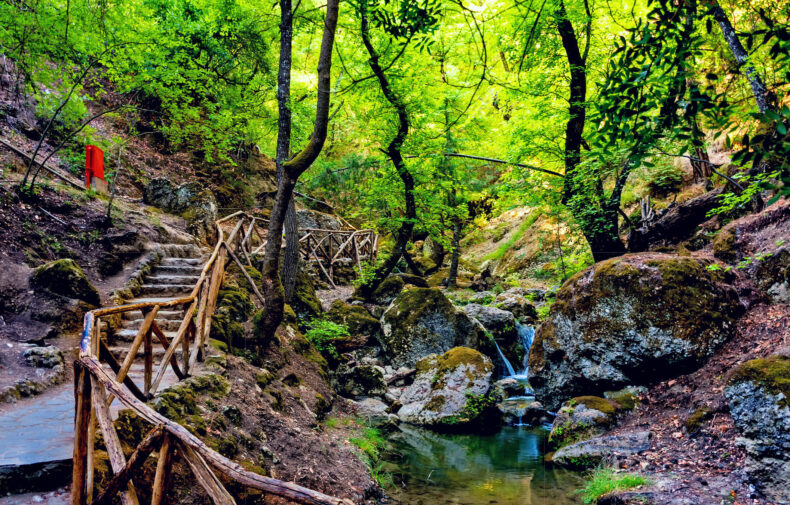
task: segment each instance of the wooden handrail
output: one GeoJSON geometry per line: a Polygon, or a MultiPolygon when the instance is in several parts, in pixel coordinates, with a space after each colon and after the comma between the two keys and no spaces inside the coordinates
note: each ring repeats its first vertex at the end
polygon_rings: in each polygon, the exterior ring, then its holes
{"type": "MultiPolygon", "coordinates": [[[[239,211],[217,220],[217,242],[190,294],[186,296],[166,301],[142,302],[95,309],[86,313],[79,349],[79,359],[75,363],[75,399],[76,405],[72,505],[86,505],[92,501],[94,464],[93,451],[95,419],[99,425],[110,459],[113,475],[108,488],[96,498],[98,503],[105,503],[119,493],[123,505],[137,505],[138,501],[131,477],[153,450],[151,437],[146,438],[127,463],[109,413],[109,406],[114,397],[154,427],[153,433],[163,432],[162,441],[153,486],[153,504],[161,505],[175,447],[216,505],[236,504],[215,474],[214,470],[243,485],[305,504],[318,505],[354,505],[351,501],[330,496],[293,484],[250,472],[211,449],[180,425],[157,413],[143,401],[155,393],[168,366],[172,367],[180,379],[189,375],[207,340],[218,293],[228,259],[233,259],[249,279],[247,272],[232,249],[236,242],[241,251],[256,230],[256,221],[263,220],[239,211]],[[101,338],[98,328],[101,317],[137,310],[144,312],[143,323],[121,365],[101,338]],[[169,342],[154,320],[159,310],[188,305],[175,337],[169,342]],[[145,346],[145,386],[142,392],[127,374],[141,344],[145,346]],[[152,378],[152,332],[167,349],[155,374],[152,378]],[[179,345],[183,346],[184,371],[180,371],[175,353],[179,345]],[[221,225],[235,218],[237,222],[226,239],[221,225]],[[115,372],[108,372],[101,364],[102,356],[115,372]],[[245,222],[249,222],[249,228],[240,237],[245,222]],[[189,350],[190,335],[195,349],[189,350]]],[[[263,296],[255,289],[257,297],[263,296]]]]}

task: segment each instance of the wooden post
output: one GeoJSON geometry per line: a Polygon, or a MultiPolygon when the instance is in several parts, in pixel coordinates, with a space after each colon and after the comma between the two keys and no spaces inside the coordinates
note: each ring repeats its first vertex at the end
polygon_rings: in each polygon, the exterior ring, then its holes
{"type": "Polygon", "coordinates": [[[144,383],[143,392],[149,397],[152,395],[151,391],[153,367],[153,356],[152,333],[150,326],[144,336],[144,383]]]}
{"type": "Polygon", "coordinates": [[[194,321],[190,319],[189,325],[187,331],[183,340],[182,341],[182,359],[184,370],[186,370],[188,376],[189,372],[190,345],[190,337],[194,338],[194,327],[195,329],[194,321]]]}
{"type": "MultiPolygon", "coordinates": [[[[153,331],[157,336],[160,343],[166,351],[169,347],[170,343],[166,336],[158,326],[154,323],[151,327],[153,331]]],[[[186,378],[186,374],[181,371],[175,356],[170,356],[170,363],[175,373],[179,380],[186,378]]]]}
{"type": "Polygon", "coordinates": [[[180,444],[180,448],[185,459],[196,477],[198,482],[210,497],[215,505],[236,505],[235,501],[225,488],[211,469],[201,455],[185,444],[180,444]]]}
{"type": "Polygon", "coordinates": [[[107,505],[111,503],[113,498],[123,487],[129,483],[134,473],[142,466],[149,455],[155,448],[157,443],[163,435],[163,427],[160,425],[153,428],[133,452],[124,466],[110,481],[102,492],[90,505],[107,505]]]}
{"type": "Polygon", "coordinates": [[[189,374],[194,367],[197,361],[201,356],[202,352],[202,337],[204,333],[206,310],[209,286],[209,280],[205,279],[201,288],[200,293],[198,314],[196,319],[197,323],[195,330],[193,349],[189,362],[189,366],[185,373],[189,374]]]}
{"type": "Polygon", "coordinates": [[[171,447],[171,434],[165,433],[159,453],[154,481],[152,489],[152,494],[151,505],[162,505],[164,499],[167,482],[171,469],[172,452],[171,447]]]}
{"type": "Polygon", "coordinates": [[[75,374],[75,426],[73,456],[72,489],[72,505],[86,505],[88,498],[87,488],[88,460],[89,427],[91,414],[91,377],[88,371],[75,362],[74,368],[75,374]]]}
{"type": "MultiPolygon", "coordinates": [[[[104,443],[107,450],[109,460],[114,474],[120,473],[126,464],[126,459],[123,453],[120,441],[114,428],[106,402],[106,397],[103,386],[99,383],[94,381],[93,388],[94,411],[102,432],[104,443]]],[[[125,490],[121,495],[121,501],[122,505],[138,505],[138,499],[133,484],[128,482],[125,490]]]]}

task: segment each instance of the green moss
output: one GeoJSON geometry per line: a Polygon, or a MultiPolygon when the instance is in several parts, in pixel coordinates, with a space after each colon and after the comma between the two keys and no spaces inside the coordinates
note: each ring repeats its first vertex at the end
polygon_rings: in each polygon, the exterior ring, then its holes
{"type": "Polygon", "coordinates": [[[706,406],[698,408],[686,419],[685,426],[687,433],[691,434],[699,431],[703,423],[712,417],[714,410],[706,406]]]}
{"type": "Polygon", "coordinates": [[[217,441],[216,444],[216,450],[221,454],[229,458],[231,458],[238,453],[238,442],[232,434],[226,437],[217,441]]]}
{"type": "Polygon", "coordinates": [[[276,376],[272,373],[267,370],[263,369],[258,373],[256,375],[256,382],[261,389],[265,389],[269,384],[275,380],[276,376]]]}
{"type": "Polygon", "coordinates": [[[416,368],[418,375],[434,370],[433,385],[434,389],[440,389],[444,387],[444,381],[446,376],[462,365],[467,365],[466,376],[468,380],[472,381],[482,375],[492,372],[494,367],[492,362],[486,358],[483,354],[476,350],[465,347],[456,347],[446,352],[440,356],[432,356],[424,358],[416,363],[416,368]]]}
{"type": "Polygon", "coordinates": [[[426,410],[437,412],[443,407],[446,402],[446,398],[441,395],[437,395],[432,398],[424,407],[425,411],[426,410]]]}
{"type": "Polygon", "coordinates": [[[593,396],[582,396],[571,399],[572,405],[585,405],[587,408],[597,410],[609,416],[614,416],[622,407],[616,402],[604,398],[593,396]]]}
{"type": "Polygon", "coordinates": [[[35,269],[31,278],[31,286],[64,296],[78,299],[94,306],[100,305],[100,296],[96,288],[92,285],[79,265],[71,259],[60,259],[41,266],[35,269]]]}
{"type": "Polygon", "coordinates": [[[336,300],[332,305],[326,316],[329,321],[346,326],[351,335],[371,336],[377,334],[380,329],[380,325],[378,319],[374,318],[363,306],[347,304],[340,300],[336,300]]]}
{"type": "Polygon", "coordinates": [[[224,312],[233,320],[239,322],[247,321],[253,314],[254,308],[248,292],[240,289],[223,289],[218,292],[217,312],[224,312]]]}
{"type": "Polygon", "coordinates": [[[770,393],[776,395],[780,394],[784,395],[786,403],[790,397],[790,356],[776,355],[767,358],[750,360],[744,363],[732,371],[728,378],[728,384],[734,384],[748,381],[759,385],[770,393]]]}
{"type": "Polygon", "coordinates": [[[399,276],[392,275],[383,280],[373,293],[372,298],[373,300],[383,302],[386,300],[394,298],[400,293],[405,285],[405,281],[399,276]]]}
{"type": "Polygon", "coordinates": [[[638,397],[633,393],[626,391],[613,394],[610,399],[614,401],[622,407],[622,409],[630,411],[634,409],[637,405],[639,401],[638,397]]]}
{"type": "Polygon", "coordinates": [[[300,272],[296,277],[296,282],[294,288],[294,294],[291,305],[296,315],[300,321],[306,321],[316,317],[323,313],[322,306],[316,295],[315,288],[311,279],[307,274],[300,272]]]}
{"type": "Polygon", "coordinates": [[[737,261],[737,253],[735,249],[736,237],[732,227],[728,226],[719,231],[713,240],[713,252],[715,257],[723,261],[730,263],[737,261]]]}
{"type": "Polygon", "coordinates": [[[321,420],[332,410],[332,405],[330,401],[326,399],[322,394],[316,393],[315,396],[316,403],[314,408],[317,420],[321,420]]]}
{"type": "Polygon", "coordinates": [[[290,343],[295,352],[306,358],[307,360],[317,364],[322,374],[325,374],[328,366],[327,361],[310,341],[300,334],[296,334],[291,340],[290,343]]]}

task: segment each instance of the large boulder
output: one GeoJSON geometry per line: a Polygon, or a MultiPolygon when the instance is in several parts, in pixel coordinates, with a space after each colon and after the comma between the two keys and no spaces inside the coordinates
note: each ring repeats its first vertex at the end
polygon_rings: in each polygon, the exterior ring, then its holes
{"type": "Polygon", "coordinates": [[[454,347],[462,346],[476,348],[484,346],[490,341],[486,335],[485,329],[462,310],[455,307],[440,290],[428,288],[413,288],[402,291],[381,317],[382,332],[380,342],[393,367],[414,367],[418,360],[430,354],[445,352],[454,347]]]}
{"type": "Polygon", "coordinates": [[[737,428],[741,436],[739,441],[745,448],[747,455],[745,470],[750,479],[772,502],[783,503],[790,503],[790,410],[790,356],[777,355],[764,359],[757,359],[746,362],[737,368],[730,374],[724,393],[737,428]]]}
{"type": "Polygon", "coordinates": [[[471,303],[464,306],[464,312],[471,317],[480,322],[485,329],[489,332],[510,364],[519,368],[525,354],[525,350],[521,346],[516,328],[516,322],[513,313],[493,307],[482,305],[475,303],[471,303]]]}
{"type": "Polygon", "coordinates": [[[615,400],[592,396],[582,396],[570,400],[561,407],[554,420],[549,437],[549,442],[557,448],[604,434],[607,430],[615,425],[619,415],[628,409],[615,400]]]}
{"type": "Polygon", "coordinates": [[[361,365],[353,367],[349,367],[342,365],[336,374],[337,380],[336,391],[343,396],[355,398],[378,396],[386,395],[387,389],[383,371],[380,367],[372,365],[361,365]]]}
{"type": "Polygon", "coordinates": [[[628,385],[644,385],[695,369],[733,335],[735,322],[743,310],[734,289],[722,283],[720,272],[708,271],[705,263],[691,258],[649,253],[623,256],[598,263],[568,280],[558,292],[548,318],[538,329],[529,357],[530,381],[539,400],[553,411],[568,397],[618,389],[628,385]]]}
{"type": "Polygon", "coordinates": [[[456,347],[441,355],[435,354],[428,356],[417,363],[417,374],[413,383],[402,394],[399,400],[403,405],[397,414],[401,421],[428,426],[454,426],[472,423],[489,414],[495,403],[486,396],[490,388],[494,366],[490,359],[476,350],[465,347],[456,347]]]}
{"type": "Polygon", "coordinates": [[[90,283],[81,267],[71,259],[61,259],[50,262],[35,269],[31,278],[31,287],[66,297],[83,301],[97,307],[100,303],[100,296],[96,288],[90,283]]]}
{"type": "Polygon", "coordinates": [[[215,221],[218,217],[218,205],[213,193],[198,182],[190,182],[176,186],[168,178],[156,178],[149,182],[143,190],[143,203],[157,207],[164,211],[182,215],[187,223],[187,231],[204,241],[211,241],[215,235],[216,229],[215,221]]]}
{"type": "Polygon", "coordinates": [[[344,228],[343,222],[336,216],[331,214],[325,213],[310,209],[300,209],[296,211],[297,222],[300,229],[340,230],[344,228]]]}
{"type": "Polygon", "coordinates": [[[650,439],[651,435],[650,431],[638,431],[629,433],[596,437],[565,446],[551,455],[551,461],[555,464],[566,467],[577,469],[595,467],[603,465],[608,466],[616,466],[618,460],[649,450],[651,446],[650,439]]]}
{"type": "Polygon", "coordinates": [[[361,342],[367,343],[370,338],[374,338],[381,332],[381,326],[379,320],[375,318],[361,305],[353,305],[346,303],[341,300],[335,300],[326,314],[326,318],[331,321],[347,327],[350,336],[355,337],[361,342]]]}

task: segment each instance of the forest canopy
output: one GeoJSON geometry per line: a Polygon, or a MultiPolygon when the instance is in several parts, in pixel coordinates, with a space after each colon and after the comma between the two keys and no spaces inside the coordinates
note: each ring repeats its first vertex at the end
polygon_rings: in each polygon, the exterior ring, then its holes
{"type": "MultiPolygon", "coordinates": [[[[676,190],[679,158],[686,158],[709,184],[725,184],[716,212],[763,206],[761,190],[780,188],[779,196],[790,189],[787,92],[790,79],[790,5],[776,0],[720,1],[497,0],[478,4],[454,0],[351,0],[340,2],[330,72],[329,120],[323,149],[296,184],[299,191],[334,202],[359,223],[409,239],[415,228],[451,248],[454,235],[480,215],[526,205],[556,217],[585,238],[591,249],[579,252],[582,263],[624,253],[627,246],[624,237],[640,219],[625,212],[646,195],[645,188],[676,190]],[[706,154],[712,146],[733,151],[731,163],[713,163],[706,154]]],[[[36,102],[36,112],[68,146],[91,141],[91,119],[97,114],[122,117],[133,134],[154,133],[172,150],[189,150],[198,161],[232,167],[221,174],[230,179],[244,176],[234,169],[254,144],[274,160],[283,103],[290,109],[289,154],[295,155],[313,134],[319,83],[315,78],[325,24],[326,6],[323,2],[271,2],[233,0],[11,1],[0,4],[0,46],[6,73],[13,65],[18,99],[36,102]],[[278,68],[283,4],[289,6],[292,27],[289,95],[278,109],[278,68]]]]}

